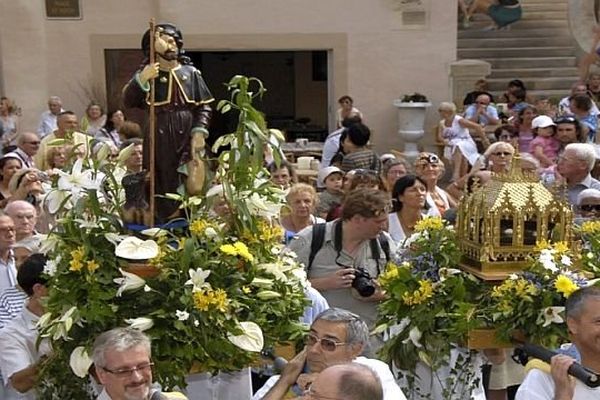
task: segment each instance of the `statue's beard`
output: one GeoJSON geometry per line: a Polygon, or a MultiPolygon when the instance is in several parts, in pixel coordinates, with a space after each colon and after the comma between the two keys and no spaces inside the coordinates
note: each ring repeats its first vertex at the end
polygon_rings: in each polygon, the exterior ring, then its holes
{"type": "Polygon", "coordinates": [[[172,61],[177,60],[178,56],[178,53],[174,51],[167,51],[163,54],[158,53],[160,57],[168,61],[172,61]]]}

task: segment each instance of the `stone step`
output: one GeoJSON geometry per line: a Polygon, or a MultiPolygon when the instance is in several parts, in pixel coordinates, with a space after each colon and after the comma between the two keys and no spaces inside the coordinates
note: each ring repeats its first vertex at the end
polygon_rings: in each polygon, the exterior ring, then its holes
{"type": "Polygon", "coordinates": [[[505,48],[495,47],[490,47],[470,49],[464,49],[460,48],[457,50],[458,58],[462,59],[466,58],[473,59],[481,59],[490,57],[499,58],[524,57],[564,57],[575,56],[575,49],[570,46],[566,47],[514,47],[505,48]]]}
{"type": "Polygon", "coordinates": [[[528,78],[549,77],[563,77],[567,78],[576,77],[578,74],[578,69],[575,67],[559,67],[555,68],[531,68],[525,69],[517,68],[495,69],[491,72],[494,78],[501,78],[509,80],[518,78],[524,80],[528,78]]]}
{"type": "Polygon", "coordinates": [[[492,66],[493,69],[500,68],[498,69],[509,68],[532,68],[565,67],[576,67],[576,57],[538,57],[536,58],[485,58],[482,60],[489,62],[492,66]]]}
{"type": "MultiPolygon", "coordinates": [[[[520,75],[519,77],[524,83],[528,90],[563,90],[568,93],[572,85],[577,81],[577,77],[542,77],[530,80],[524,79],[520,75]]],[[[497,78],[493,75],[487,79],[490,91],[500,91],[505,89],[510,79],[501,78],[497,78]]]]}
{"type": "Polygon", "coordinates": [[[475,39],[490,38],[522,38],[545,37],[551,38],[552,37],[561,37],[566,36],[571,37],[570,32],[567,26],[560,28],[554,28],[546,27],[540,28],[538,23],[538,28],[520,30],[516,29],[506,30],[499,30],[483,32],[479,29],[475,29],[471,28],[467,29],[458,29],[458,39],[477,38],[475,39]]]}
{"type": "Polygon", "coordinates": [[[492,47],[507,47],[511,48],[524,47],[551,47],[556,46],[560,47],[567,46],[574,46],[574,41],[571,37],[563,36],[550,38],[546,37],[531,37],[503,38],[471,38],[459,39],[457,45],[459,49],[485,48],[492,47]]]}
{"type": "Polygon", "coordinates": [[[522,3],[523,14],[533,11],[561,11],[568,12],[568,6],[567,2],[555,3],[549,3],[546,2],[542,3],[522,3]]]}
{"type": "Polygon", "coordinates": [[[521,21],[530,20],[538,20],[542,24],[544,24],[546,20],[565,20],[569,17],[567,11],[553,11],[545,10],[535,11],[523,10],[522,17],[521,21]]]}
{"type": "MultiPolygon", "coordinates": [[[[566,91],[562,90],[528,90],[527,93],[535,99],[536,97],[541,96],[546,96],[553,99],[557,102],[561,99],[569,94],[569,90],[566,91]]],[[[493,91],[489,92],[494,96],[495,99],[501,99],[506,87],[501,91],[493,91]]]]}
{"type": "MultiPolygon", "coordinates": [[[[561,19],[537,20],[529,20],[523,19],[510,25],[508,31],[514,31],[525,30],[538,29],[542,26],[545,28],[564,28],[568,29],[568,20],[565,18],[561,19]]],[[[471,23],[469,30],[477,29],[481,30],[486,27],[490,25],[492,19],[486,19],[476,20],[474,19],[471,23]]],[[[480,32],[481,34],[486,33],[484,32],[480,32]]]]}

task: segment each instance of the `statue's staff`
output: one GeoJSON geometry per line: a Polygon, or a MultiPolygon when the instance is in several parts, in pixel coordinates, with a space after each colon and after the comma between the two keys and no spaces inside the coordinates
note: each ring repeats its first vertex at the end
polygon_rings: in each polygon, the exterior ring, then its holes
{"type": "MultiPolygon", "coordinates": [[[[155,115],[155,79],[151,79],[150,84],[149,122],[148,142],[149,150],[149,215],[145,224],[149,226],[154,226],[155,206],[155,126],[156,122],[155,115]]],[[[150,31],[149,40],[150,38],[149,59],[149,64],[154,65],[156,61],[155,58],[155,19],[151,18],[149,23],[150,31]]]]}

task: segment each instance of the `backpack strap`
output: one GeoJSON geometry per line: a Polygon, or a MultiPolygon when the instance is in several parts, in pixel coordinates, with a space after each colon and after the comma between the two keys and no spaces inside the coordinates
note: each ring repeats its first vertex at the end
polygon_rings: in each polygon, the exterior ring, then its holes
{"type": "Polygon", "coordinates": [[[307,274],[310,270],[315,257],[318,252],[322,247],[325,238],[326,228],[326,223],[316,223],[318,224],[313,224],[311,244],[311,248],[308,261],[308,265],[306,267],[307,274]]]}
{"type": "Polygon", "coordinates": [[[381,233],[378,238],[370,240],[370,246],[372,258],[375,260],[377,267],[378,275],[382,273],[379,264],[380,255],[379,246],[383,250],[386,258],[386,263],[390,261],[391,258],[390,253],[390,246],[388,240],[386,236],[381,233]]]}

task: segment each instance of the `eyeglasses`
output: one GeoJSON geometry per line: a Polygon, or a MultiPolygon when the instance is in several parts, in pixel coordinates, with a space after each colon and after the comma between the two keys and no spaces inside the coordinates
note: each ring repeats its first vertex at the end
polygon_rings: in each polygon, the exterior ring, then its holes
{"type": "Polygon", "coordinates": [[[438,156],[434,154],[422,154],[424,155],[420,155],[417,159],[417,162],[422,162],[424,161],[430,164],[436,164],[440,161],[438,156]]]}
{"type": "Polygon", "coordinates": [[[577,121],[575,117],[569,116],[562,116],[554,120],[555,125],[556,124],[567,123],[576,123],[577,121]]]}
{"type": "Polygon", "coordinates": [[[600,204],[591,205],[591,204],[589,205],[581,205],[579,206],[580,210],[588,212],[596,211],[594,212],[600,212],[600,204]]]}
{"type": "Polygon", "coordinates": [[[41,141],[34,141],[30,142],[24,142],[27,144],[36,145],[40,145],[41,141]]]}
{"type": "Polygon", "coordinates": [[[499,157],[502,156],[509,157],[507,156],[512,156],[512,153],[508,152],[504,152],[500,151],[500,152],[491,153],[494,155],[499,157]]]}
{"type": "Polygon", "coordinates": [[[308,396],[310,398],[318,400],[342,400],[342,399],[335,397],[326,396],[316,393],[312,386],[312,384],[303,394],[304,396],[308,396]]]}
{"type": "Polygon", "coordinates": [[[142,374],[146,372],[154,366],[154,363],[150,362],[150,363],[143,364],[130,368],[125,368],[116,370],[112,370],[102,366],[102,369],[120,378],[127,378],[131,376],[136,371],[142,374]]]}
{"type": "Polygon", "coordinates": [[[480,101],[476,102],[476,104],[485,105],[489,105],[489,103],[487,102],[483,102],[480,101]]]}
{"type": "Polygon", "coordinates": [[[305,339],[305,344],[309,346],[313,346],[317,343],[320,343],[322,349],[328,352],[334,352],[338,346],[344,346],[349,343],[343,342],[338,342],[332,339],[326,338],[319,338],[313,334],[309,334],[305,339]]]}

